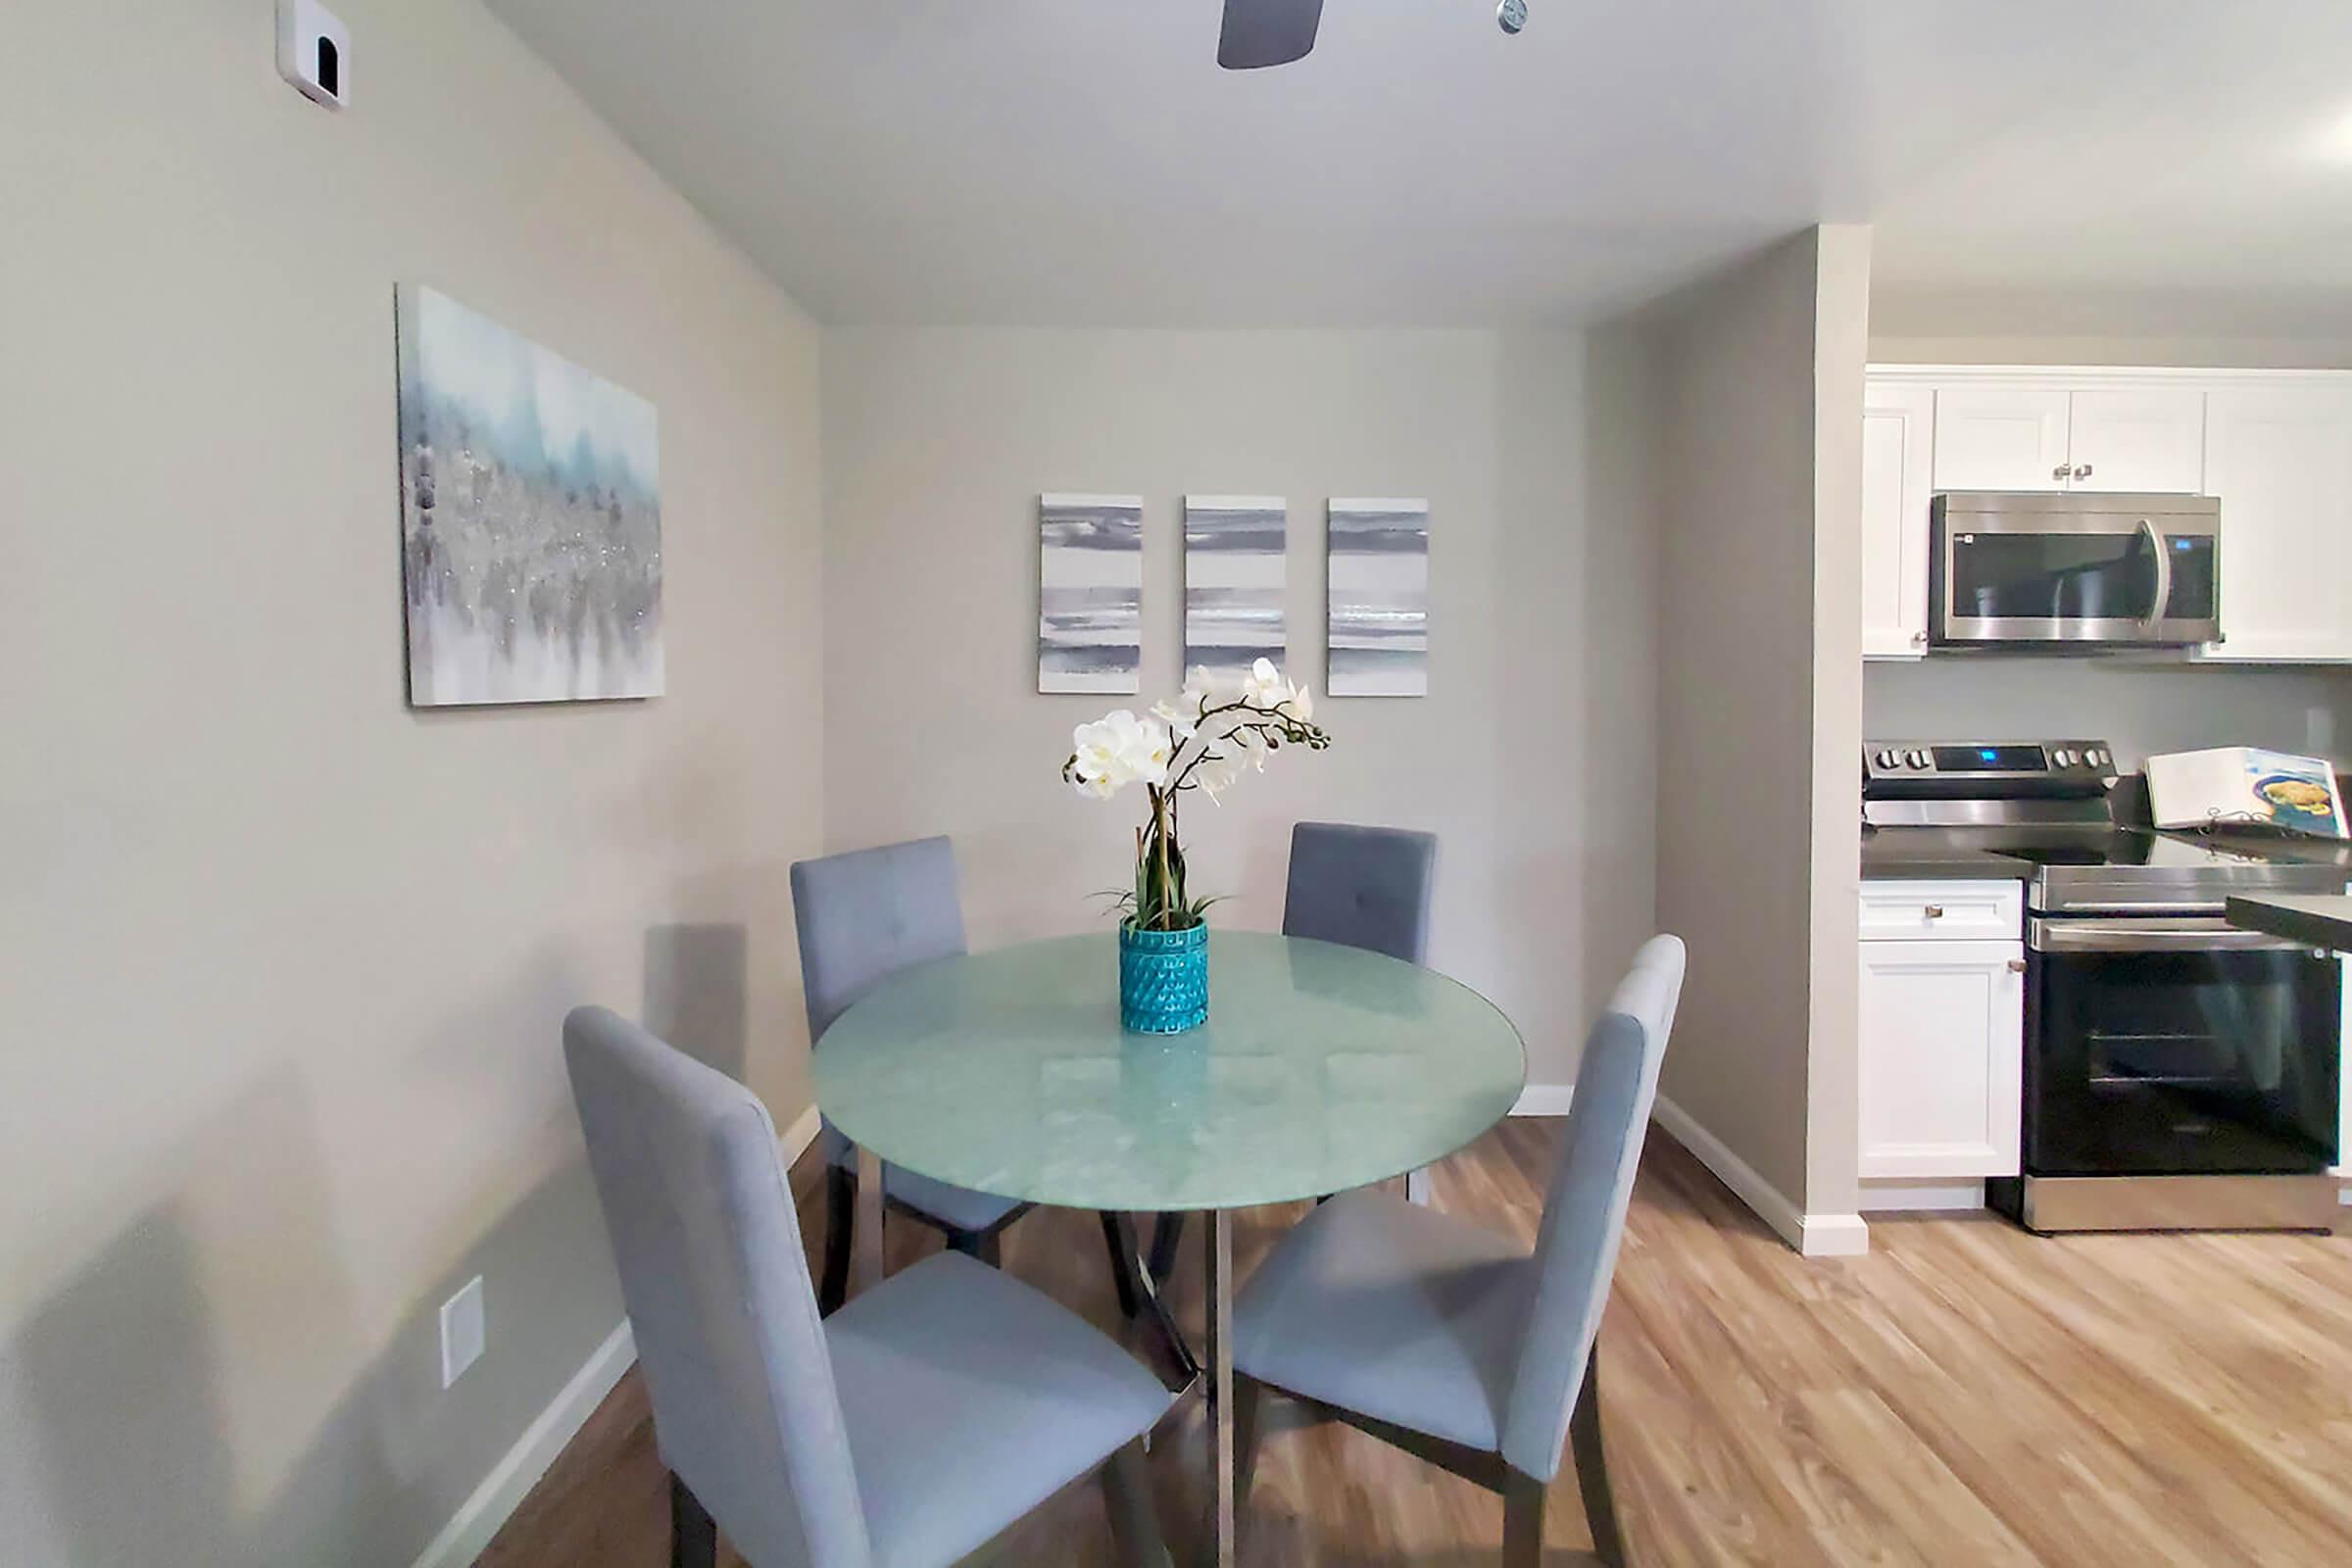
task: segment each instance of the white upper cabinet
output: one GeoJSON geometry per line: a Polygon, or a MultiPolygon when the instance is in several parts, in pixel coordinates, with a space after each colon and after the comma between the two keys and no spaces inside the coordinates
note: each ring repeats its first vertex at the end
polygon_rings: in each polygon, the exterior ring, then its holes
{"type": "Polygon", "coordinates": [[[2266,385],[2257,382],[2214,388],[2206,402],[2205,488],[2221,500],[2221,610],[2225,642],[2204,650],[2207,658],[2241,661],[2321,662],[2352,660],[2352,394],[2339,383],[2306,382],[2266,385]]]}
{"type": "Polygon", "coordinates": [[[2069,393],[2068,458],[2071,471],[2066,487],[2076,491],[2200,492],[2203,482],[2205,392],[2195,386],[2171,386],[2080,390],[2069,393]]]}
{"type": "Polygon", "coordinates": [[[2327,371],[1878,365],[1870,368],[1864,416],[1862,618],[1866,659],[1912,658],[1926,652],[1932,496],[1950,490],[2204,493],[2221,500],[2221,617],[2226,640],[2198,652],[2206,660],[2288,663],[2352,662],[2352,374],[2327,371]]]}
{"type": "Polygon", "coordinates": [[[1935,393],[1929,386],[1871,382],[1867,388],[1864,419],[1862,512],[1863,652],[1866,658],[1916,658],[1924,653],[1927,644],[1929,509],[1932,501],[1935,393]]]}
{"type": "Polygon", "coordinates": [[[2071,469],[2068,455],[2069,392],[2062,386],[1988,383],[1938,386],[1935,393],[1934,484],[1935,490],[2020,491],[2063,489],[2071,469]]]}

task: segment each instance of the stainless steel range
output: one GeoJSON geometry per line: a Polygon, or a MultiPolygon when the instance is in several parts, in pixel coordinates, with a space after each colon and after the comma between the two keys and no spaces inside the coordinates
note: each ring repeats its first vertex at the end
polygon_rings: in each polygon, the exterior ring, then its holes
{"type": "Polygon", "coordinates": [[[2180,1228],[2326,1228],[2333,1217],[2339,1109],[2341,964],[2333,957],[2226,924],[2221,911],[2230,894],[2344,891],[2341,868],[2222,851],[2194,838],[2119,825],[2111,811],[2112,749],[2102,741],[1871,744],[1863,759],[1866,826],[1957,857],[1992,854],[2021,863],[2027,903],[2023,1175],[1987,1182],[1987,1202],[2035,1231],[2180,1228]]]}

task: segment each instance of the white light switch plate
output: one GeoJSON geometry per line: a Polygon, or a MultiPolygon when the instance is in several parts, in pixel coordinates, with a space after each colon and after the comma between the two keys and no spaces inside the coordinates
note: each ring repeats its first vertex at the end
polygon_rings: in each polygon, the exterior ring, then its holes
{"type": "Polygon", "coordinates": [[[444,1303],[440,1310],[440,1329],[443,1389],[448,1389],[484,1352],[486,1328],[482,1277],[476,1276],[444,1303]]]}

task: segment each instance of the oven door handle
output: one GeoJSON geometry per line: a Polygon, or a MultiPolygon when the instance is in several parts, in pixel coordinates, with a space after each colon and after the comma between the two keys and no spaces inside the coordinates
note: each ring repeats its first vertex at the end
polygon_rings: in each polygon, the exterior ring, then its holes
{"type": "Polygon", "coordinates": [[[2051,919],[2036,917],[2029,920],[2025,939],[2030,950],[2044,953],[2101,953],[2124,954],[2275,951],[2313,952],[2306,944],[2230,925],[2226,920],[2051,919]]]}

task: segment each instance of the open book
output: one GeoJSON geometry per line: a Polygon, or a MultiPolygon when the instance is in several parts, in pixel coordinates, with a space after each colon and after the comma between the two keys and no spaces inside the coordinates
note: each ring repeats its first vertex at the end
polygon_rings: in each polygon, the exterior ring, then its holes
{"type": "Polygon", "coordinates": [[[2346,818],[2332,770],[2327,760],[2241,746],[2148,757],[2145,767],[2152,817],[2159,828],[2239,825],[2265,826],[2340,839],[2347,837],[2346,818]]]}

